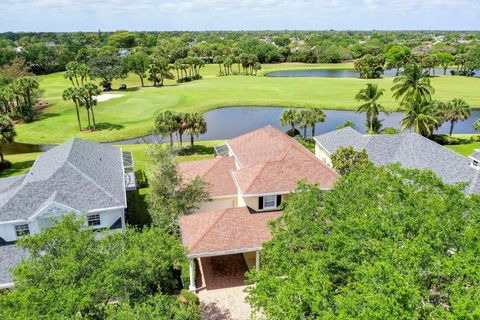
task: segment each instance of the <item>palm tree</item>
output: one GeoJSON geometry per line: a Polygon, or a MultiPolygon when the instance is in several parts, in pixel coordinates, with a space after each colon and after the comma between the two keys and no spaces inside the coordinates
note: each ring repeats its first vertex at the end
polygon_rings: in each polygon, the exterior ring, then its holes
{"type": "Polygon", "coordinates": [[[287,109],[282,112],[282,113],[279,119],[279,121],[282,126],[286,126],[290,125],[292,128],[292,132],[295,132],[295,125],[299,123],[300,119],[300,115],[298,111],[299,110],[291,109],[287,109]]]}
{"type": "Polygon", "coordinates": [[[173,133],[178,130],[178,118],[176,114],[170,111],[164,111],[157,116],[155,123],[155,130],[160,136],[164,137],[169,135],[170,139],[170,147],[173,148],[173,133]]]}
{"type": "Polygon", "coordinates": [[[70,100],[74,102],[76,110],[78,126],[80,131],[82,130],[81,125],[81,123],[79,111],[79,105],[80,101],[79,92],[78,88],[74,87],[69,87],[64,90],[62,96],[65,101],[70,100]]]}
{"type": "Polygon", "coordinates": [[[81,104],[87,109],[89,124],[90,127],[90,113],[91,113],[93,124],[93,131],[97,130],[96,129],[96,123],[95,119],[94,108],[97,104],[96,96],[100,95],[102,91],[95,83],[89,81],[85,83],[82,87],[80,87],[78,92],[82,102],[81,104]]]}
{"type": "Polygon", "coordinates": [[[198,137],[201,133],[202,134],[206,133],[207,129],[207,123],[206,123],[204,115],[201,113],[192,113],[188,114],[188,119],[187,121],[188,125],[186,131],[186,133],[190,135],[191,142],[191,146],[192,152],[194,149],[194,137],[198,137]]]}
{"type": "Polygon", "coordinates": [[[368,83],[365,88],[360,90],[355,97],[356,101],[365,102],[357,108],[357,113],[366,112],[367,116],[367,125],[370,133],[377,133],[381,127],[381,123],[377,118],[380,112],[385,112],[385,108],[377,102],[383,94],[385,90],[378,88],[378,84],[374,84],[368,83]]]}
{"type": "Polygon", "coordinates": [[[403,104],[403,110],[405,113],[405,118],[401,120],[402,131],[409,129],[414,128],[415,132],[424,136],[429,137],[432,135],[434,129],[441,124],[440,117],[440,111],[438,107],[438,102],[418,98],[414,99],[411,99],[403,104]]]}
{"type": "Polygon", "coordinates": [[[318,122],[325,122],[326,118],[326,116],[324,112],[319,108],[312,108],[312,121],[310,124],[310,125],[312,129],[312,137],[315,137],[315,127],[318,122]]]}
{"type": "Polygon", "coordinates": [[[476,131],[480,131],[480,119],[478,119],[473,123],[472,127],[473,125],[473,127],[476,131]]]}
{"type": "Polygon", "coordinates": [[[394,93],[393,92],[393,97],[397,100],[401,99],[401,103],[411,99],[423,99],[430,100],[432,95],[436,92],[430,83],[430,79],[427,74],[424,73],[422,69],[418,64],[414,63],[407,66],[403,72],[402,71],[402,76],[396,77],[393,81],[394,84],[391,89],[394,93]]]}
{"type": "Polygon", "coordinates": [[[183,145],[183,135],[187,128],[188,128],[188,124],[190,115],[186,113],[177,113],[176,116],[177,126],[177,130],[176,130],[179,136],[179,139],[180,145],[183,145]]]}
{"type": "Polygon", "coordinates": [[[444,114],[444,121],[450,121],[450,127],[449,136],[451,137],[454,127],[455,123],[458,121],[465,121],[471,116],[470,107],[467,102],[462,99],[456,98],[447,103],[442,110],[444,114]]]}
{"type": "Polygon", "coordinates": [[[306,139],[307,133],[307,128],[311,127],[311,123],[315,120],[313,118],[313,114],[312,110],[308,109],[303,109],[299,111],[299,122],[300,126],[303,130],[303,138],[306,139]]]}
{"type": "MultiPolygon", "coordinates": [[[[10,119],[10,118],[4,115],[0,115],[0,143],[12,143],[16,134],[14,127],[14,125],[10,119]]],[[[0,149],[0,158],[2,165],[5,161],[3,153],[0,149]]]]}

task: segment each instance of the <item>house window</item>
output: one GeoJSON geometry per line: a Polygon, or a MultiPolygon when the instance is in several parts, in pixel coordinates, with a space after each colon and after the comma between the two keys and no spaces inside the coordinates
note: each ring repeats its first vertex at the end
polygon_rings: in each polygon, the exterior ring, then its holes
{"type": "Polygon", "coordinates": [[[277,207],[276,202],[276,196],[274,195],[270,195],[268,196],[264,196],[263,199],[263,207],[264,209],[275,208],[277,207]]]}
{"type": "Polygon", "coordinates": [[[24,225],[19,225],[15,226],[15,230],[17,238],[18,237],[20,237],[31,234],[30,233],[29,226],[28,224],[22,224],[24,225]]]}
{"type": "Polygon", "coordinates": [[[98,214],[92,214],[94,215],[89,215],[87,218],[88,226],[97,226],[101,225],[100,215],[98,214]]]}

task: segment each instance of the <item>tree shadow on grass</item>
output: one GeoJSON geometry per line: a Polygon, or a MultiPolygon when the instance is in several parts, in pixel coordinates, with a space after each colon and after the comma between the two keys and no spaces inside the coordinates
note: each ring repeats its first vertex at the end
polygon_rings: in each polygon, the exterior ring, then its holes
{"type": "Polygon", "coordinates": [[[58,113],[51,113],[39,112],[41,113],[37,113],[37,115],[35,117],[35,121],[42,120],[59,116],[61,115],[58,113]]]}
{"type": "Polygon", "coordinates": [[[21,174],[29,169],[33,166],[34,160],[27,160],[29,161],[25,161],[12,163],[12,167],[4,170],[0,172],[0,178],[21,174]]]}
{"type": "Polygon", "coordinates": [[[214,153],[214,148],[213,146],[209,146],[199,145],[195,144],[193,151],[190,145],[184,144],[179,153],[179,155],[183,156],[202,155],[213,155],[214,153]]]}
{"type": "Polygon", "coordinates": [[[148,205],[146,201],[146,194],[140,194],[140,192],[137,188],[137,190],[127,192],[127,212],[126,219],[128,224],[140,227],[148,225],[152,223],[151,217],[148,211],[148,205]]]}
{"type": "Polygon", "coordinates": [[[115,130],[120,130],[124,128],[124,126],[120,124],[116,124],[105,122],[101,122],[103,123],[96,123],[96,130],[99,131],[106,130],[110,131],[115,130]]]}

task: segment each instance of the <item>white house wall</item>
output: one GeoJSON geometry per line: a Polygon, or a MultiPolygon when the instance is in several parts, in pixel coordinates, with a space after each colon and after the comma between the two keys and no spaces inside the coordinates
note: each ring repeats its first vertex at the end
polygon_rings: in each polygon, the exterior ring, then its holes
{"type": "Polygon", "coordinates": [[[332,163],[330,157],[330,156],[322,146],[317,142],[316,141],[315,148],[315,156],[323,162],[329,166],[332,167],[332,163]]]}
{"type": "Polygon", "coordinates": [[[15,241],[17,239],[15,230],[14,226],[18,224],[18,223],[14,224],[0,224],[0,237],[6,241],[8,242],[15,241]]]}
{"type": "MultiPolygon", "coordinates": [[[[98,212],[93,213],[95,214],[99,214],[100,216],[101,225],[100,225],[94,228],[108,228],[112,226],[118,219],[122,219],[122,228],[125,224],[124,217],[124,210],[125,209],[121,208],[119,209],[115,209],[106,211],[98,212]]],[[[88,215],[93,214],[91,213],[87,213],[89,214],[85,214],[85,220],[88,215]]]]}
{"type": "Polygon", "coordinates": [[[198,210],[195,210],[195,212],[204,212],[215,211],[224,209],[229,208],[235,208],[236,206],[237,199],[236,197],[232,197],[230,198],[225,198],[215,199],[215,198],[210,201],[201,203],[198,210]]]}
{"type": "MultiPolygon", "coordinates": [[[[101,223],[99,226],[95,226],[95,229],[109,228],[116,222],[121,218],[122,224],[122,229],[125,225],[124,209],[122,208],[115,209],[85,214],[79,214],[84,216],[86,221],[88,215],[93,214],[99,214],[101,223]]],[[[8,242],[15,241],[17,240],[16,232],[15,231],[15,226],[17,225],[26,224],[21,222],[15,222],[17,223],[0,224],[0,237],[8,242]]],[[[31,234],[41,231],[41,228],[39,224],[39,219],[46,219],[49,217],[44,215],[39,215],[37,218],[29,222],[29,229],[31,234]]],[[[62,215],[57,212],[54,216],[57,217],[62,215]]],[[[63,214],[70,214],[73,212],[63,212],[63,214]]]]}

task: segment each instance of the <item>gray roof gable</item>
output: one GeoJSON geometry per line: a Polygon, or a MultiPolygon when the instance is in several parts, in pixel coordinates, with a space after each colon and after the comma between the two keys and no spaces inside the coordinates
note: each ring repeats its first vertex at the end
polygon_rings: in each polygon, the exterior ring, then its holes
{"type": "Polygon", "coordinates": [[[471,192],[480,193],[480,181],[477,182],[480,171],[471,168],[469,159],[420,135],[413,133],[390,135],[363,135],[351,128],[345,128],[317,136],[315,139],[329,154],[333,153],[340,147],[352,146],[357,150],[366,150],[371,161],[377,165],[386,165],[392,163],[400,163],[404,168],[429,169],[436,173],[445,183],[454,184],[464,182],[468,183],[469,186],[466,191],[471,192]]]}
{"type": "Polygon", "coordinates": [[[8,178],[4,181],[0,180],[0,221],[27,220],[39,209],[49,201],[55,201],[83,212],[112,207],[126,207],[124,179],[122,160],[122,154],[121,149],[111,146],[79,139],[73,139],[46,152],[38,157],[30,171],[16,179],[8,178]]]}

